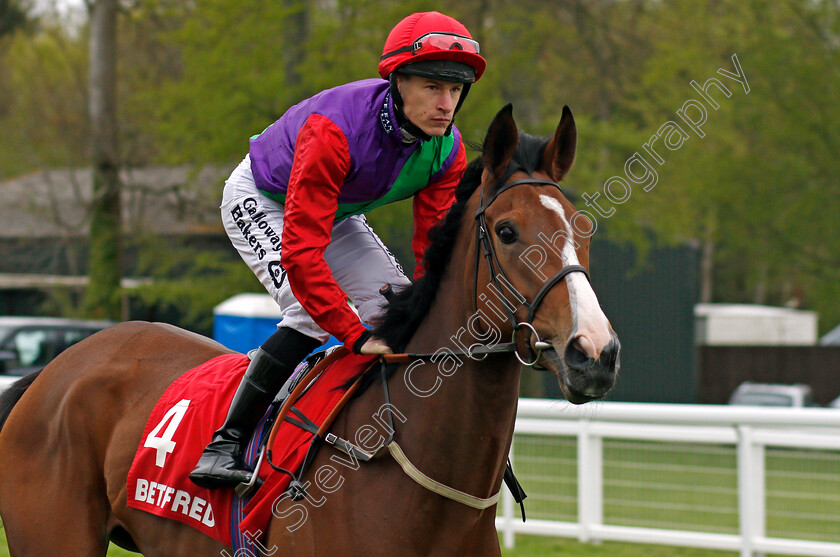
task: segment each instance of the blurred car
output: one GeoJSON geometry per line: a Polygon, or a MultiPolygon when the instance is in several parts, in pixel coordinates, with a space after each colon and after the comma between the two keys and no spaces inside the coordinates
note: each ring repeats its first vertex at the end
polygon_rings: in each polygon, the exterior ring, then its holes
{"type": "Polygon", "coordinates": [[[63,350],[98,331],[115,324],[109,321],[95,321],[59,318],[29,317],[9,317],[5,316],[0,318],[0,391],[9,384],[20,377],[42,368],[63,350]]]}
{"type": "Polygon", "coordinates": [[[803,384],[775,384],[744,382],[736,388],[729,400],[730,405],[776,406],[783,407],[820,407],[814,399],[810,386],[803,384]]]}

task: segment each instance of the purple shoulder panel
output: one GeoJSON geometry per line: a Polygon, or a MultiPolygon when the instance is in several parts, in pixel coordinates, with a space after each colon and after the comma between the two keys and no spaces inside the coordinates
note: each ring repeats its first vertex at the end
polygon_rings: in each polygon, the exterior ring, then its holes
{"type": "Polygon", "coordinates": [[[251,139],[250,155],[252,168],[257,187],[270,195],[285,194],[292,166],[297,134],[311,114],[319,114],[328,118],[347,136],[351,160],[349,173],[341,189],[338,203],[354,203],[377,199],[390,189],[394,179],[382,180],[383,176],[393,178],[414,150],[414,146],[403,146],[398,129],[386,129],[379,117],[382,106],[387,102],[388,82],[380,79],[367,79],[326,90],[291,107],[284,115],[261,134],[251,139]]]}

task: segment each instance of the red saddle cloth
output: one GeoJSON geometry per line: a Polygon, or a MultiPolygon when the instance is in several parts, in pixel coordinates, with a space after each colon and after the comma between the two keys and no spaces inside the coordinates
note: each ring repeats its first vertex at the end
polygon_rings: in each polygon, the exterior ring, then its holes
{"type": "MultiPolygon", "coordinates": [[[[228,546],[232,546],[232,532],[265,532],[271,516],[271,504],[287,488],[290,478],[287,474],[278,473],[265,462],[258,473],[265,483],[246,509],[247,515],[242,525],[231,524],[232,518],[239,519],[232,511],[234,504],[242,505],[231,487],[209,490],[193,484],[188,477],[213,434],[223,422],[233,396],[248,365],[248,357],[242,354],[226,354],[215,358],[185,373],[166,390],[149,417],[127,479],[128,506],[186,524],[228,546]]],[[[346,392],[344,385],[353,377],[368,367],[375,357],[348,354],[334,362],[294,405],[310,419],[320,425],[346,392]]],[[[285,421],[280,424],[272,449],[273,464],[288,470],[297,471],[306,453],[313,434],[285,421]]]]}

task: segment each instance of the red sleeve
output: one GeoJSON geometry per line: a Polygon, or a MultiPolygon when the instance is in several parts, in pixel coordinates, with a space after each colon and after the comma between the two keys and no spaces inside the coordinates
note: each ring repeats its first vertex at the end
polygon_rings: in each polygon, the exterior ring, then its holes
{"type": "Polygon", "coordinates": [[[458,152],[453,163],[440,180],[419,191],[414,197],[413,204],[414,232],[412,242],[412,248],[415,256],[416,264],[414,275],[415,280],[424,274],[425,270],[422,265],[422,259],[426,248],[429,244],[429,230],[445,215],[455,198],[455,189],[462,177],[467,165],[465,148],[463,142],[460,142],[458,152]]]}
{"type": "Polygon", "coordinates": [[[342,131],[328,118],[317,114],[309,117],[298,133],[293,163],[285,203],[281,253],[281,259],[294,295],[317,324],[350,348],[365,330],[358,317],[348,305],[345,294],[336,283],[324,258],[324,253],[330,242],[340,189],[349,170],[350,158],[347,140],[342,131]]]}

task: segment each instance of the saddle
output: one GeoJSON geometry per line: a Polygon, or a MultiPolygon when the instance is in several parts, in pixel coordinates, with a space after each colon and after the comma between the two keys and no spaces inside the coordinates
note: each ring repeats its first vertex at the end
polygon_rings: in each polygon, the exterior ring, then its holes
{"type": "MultiPolygon", "coordinates": [[[[305,491],[299,479],[306,472],[322,441],[345,453],[360,456],[365,460],[363,452],[349,442],[331,433],[327,433],[334,420],[359,387],[363,373],[375,364],[376,357],[368,356],[369,364],[357,373],[357,379],[348,386],[344,384],[344,393],[337,401],[326,408],[329,412],[319,425],[294,405],[315,385],[326,369],[350,353],[345,347],[338,345],[310,355],[282,387],[272,403],[257,445],[258,456],[253,468],[259,472],[265,463],[274,470],[286,474],[291,478],[289,487],[291,498],[297,501],[304,497],[305,491]],[[272,459],[276,451],[272,450],[284,422],[291,424],[313,435],[309,449],[298,470],[289,470],[276,465],[272,459]]],[[[259,473],[254,473],[251,482],[241,484],[235,489],[238,496],[243,498],[254,494],[264,482],[259,473]]]]}

